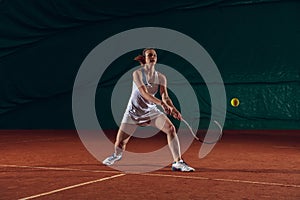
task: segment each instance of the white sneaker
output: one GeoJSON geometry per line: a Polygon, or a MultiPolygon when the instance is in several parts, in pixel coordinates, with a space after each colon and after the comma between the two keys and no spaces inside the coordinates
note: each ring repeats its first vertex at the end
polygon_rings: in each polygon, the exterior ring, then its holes
{"type": "Polygon", "coordinates": [[[102,163],[105,165],[109,166],[114,164],[114,162],[121,160],[122,156],[122,154],[116,155],[114,152],[114,154],[108,157],[104,160],[103,161],[102,163]]]}
{"type": "Polygon", "coordinates": [[[172,170],[175,171],[190,172],[196,171],[195,170],[195,169],[189,166],[182,160],[175,162],[172,164],[172,170]]]}

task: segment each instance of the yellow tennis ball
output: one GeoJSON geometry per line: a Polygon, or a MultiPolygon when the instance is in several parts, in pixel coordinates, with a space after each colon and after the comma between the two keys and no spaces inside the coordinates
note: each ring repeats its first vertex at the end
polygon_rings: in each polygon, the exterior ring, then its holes
{"type": "Polygon", "coordinates": [[[234,108],[235,107],[239,106],[240,102],[238,98],[232,98],[231,100],[231,104],[234,108]]]}

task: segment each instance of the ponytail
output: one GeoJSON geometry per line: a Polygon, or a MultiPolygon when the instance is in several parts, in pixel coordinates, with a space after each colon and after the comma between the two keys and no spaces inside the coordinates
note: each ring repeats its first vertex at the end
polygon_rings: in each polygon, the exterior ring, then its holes
{"type": "Polygon", "coordinates": [[[139,55],[135,57],[134,60],[137,61],[142,65],[144,65],[146,63],[145,60],[145,56],[141,55],[139,55]]]}

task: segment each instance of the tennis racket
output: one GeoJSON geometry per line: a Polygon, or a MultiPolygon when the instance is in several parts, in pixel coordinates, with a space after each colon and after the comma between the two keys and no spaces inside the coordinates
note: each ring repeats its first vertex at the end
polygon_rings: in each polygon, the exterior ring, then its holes
{"type": "Polygon", "coordinates": [[[204,139],[199,138],[195,132],[194,132],[192,128],[185,119],[182,118],[182,122],[184,122],[195,139],[201,142],[201,143],[208,144],[214,144],[218,142],[221,138],[223,133],[222,127],[219,122],[215,120],[213,121],[215,126],[214,125],[213,129],[209,130],[204,138],[204,139]]]}

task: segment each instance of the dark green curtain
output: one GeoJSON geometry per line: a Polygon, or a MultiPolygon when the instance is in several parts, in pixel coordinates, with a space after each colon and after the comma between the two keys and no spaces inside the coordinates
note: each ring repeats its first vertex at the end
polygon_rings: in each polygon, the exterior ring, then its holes
{"type": "MultiPolygon", "coordinates": [[[[300,22],[300,1],[257,0],[249,1],[238,0],[224,1],[220,0],[192,1],[153,1],[149,2],[131,1],[61,0],[1,0],[0,5],[0,129],[73,129],[72,106],[72,89],[77,72],[82,62],[90,51],[105,39],[122,31],[139,27],[164,27],[179,31],[193,38],[205,48],[218,66],[224,81],[227,95],[228,105],[225,129],[300,129],[300,22]],[[232,97],[239,97],[240,107],[229,106],[232,97]]],[[[111,113],[109,102],[113,86],[121,75],[133,67],[132,57],[138,52],[127,53],[113,63],[100,81],[96,100],[100,96],[106,96],[99,104],[106,106],[96,106],[98,112],[111,113]]],[[[186,71],[188,63],[167,52],[159,51],[160,62],[176,68],[189,79],[198,93],[203,120],[210,118],[210,98],[203,80],[194,79],[191,72],[186,71]]],[[[108,117],[101,119],[101,124],[109,130],[117,127],[109,114],[108,117]]]]}

